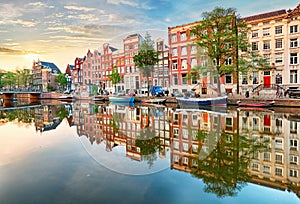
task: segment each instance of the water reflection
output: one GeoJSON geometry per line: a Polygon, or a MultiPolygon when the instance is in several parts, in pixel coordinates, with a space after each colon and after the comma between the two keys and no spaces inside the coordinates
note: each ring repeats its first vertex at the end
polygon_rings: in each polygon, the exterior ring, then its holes
{"type": "Polygon", "coordinates": [[[190,174],[196,178],[202,179],[205,184],[204,191],[215,194],[219,197],[236,196],[248,182],[282,190],[293,191],[299,198],[300,192],[299,165],[300,109],[294,109],[239,109],[233,108],[225,110],[200,110],[180,109],[163,106],[153,106],[117,104],[99,104],[80,101],[72,104],[41,105],[34,108],[8,110],[0,109],[0,116],[2,123],[13,121],[24,124],[34,123],[37,132],[53,131],[66,118],[70,127],[75,126],[79,137],[85,149],[98,163],[114,171],[125,174],[140,175],[152,173],[169,168],[190,174]]]}

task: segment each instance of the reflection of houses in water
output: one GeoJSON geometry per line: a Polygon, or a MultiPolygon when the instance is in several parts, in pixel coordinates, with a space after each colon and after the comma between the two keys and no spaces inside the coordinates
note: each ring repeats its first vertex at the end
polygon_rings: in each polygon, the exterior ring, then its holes
{"type": "Polygon", "coordinates": [[[87,102],[78,101],[80,102],[73,104],[73,121],[75,126],[76,124],[77,128],[77,134],[80,136],[84,135],[88,138],[89,138],[91,144],[95,143],[99,144],[101,140],[101,134],[100,125],[97,121],[96,107],[94,104],[90,104],[87,100],[87,102]]]}
{"type": "Polygon", "coordinates": [[[37,107],[34,109],[35,113],[34,114],[34,122],[36,130],[42,132],[52,130],[56,128],[60,123],[60,122],[55,113],[62,106],[58,106],[42,105],[44,106],[37,107]]]}
{"type": "Polygon", "coordinates": [[[73,112],[74,120],[74,124],[77,125],[77,129],[78,135],[87,135],[92,145],[95,140],[97,144],[104,143],[107,151],[112,151],[114,146],[126,146],[126,156],[138,161],[142,159],[141,150],[136,143],[137,139],[147,139],[149,131],[151,133],[150,137],[160,137],[160,146],[159,151],[160,157],[165,157],[168,150],[170,137],[169,128],[169,124],[167,121],[168,117],[165,106],[159,110],[155,110],[156,115],[152,112],[152,108],[146,107],[134,107],[119,105],[100,105],[90,104],[76,104],[73,112]],[[144,137],[147,133],[147,138],[144,137]]]}
{"type": "Polygon", "coordinates": [[[243,135],[254,138],[258,141],[267,143],[268,149],[262,152],[255,152],[253,155],[250,168],[250,173],[252,178],[252,182],[284,190],[291,190],[300,196],[300,182],[299,175],[300,171],[299,160],[300,152],[299,148],[300,130],[300,120],[293,120],[295,115],[287,118],[282,114],[270,111],[264,112],[263,111],[247,113],[248,112],[241,111],[239,116],[240,120],[241,137],[243,135]]]}
{"type": "Polygon", "coordinates": [[[179,111],[174,111],[172,118],[170,131],[171,137],[171,168],[185,171],[189,171],[192,166],[196,166],[198,162],[199,151],[202,151],[203,155],[209,154],[210,150],[215,146],[210,142],[216,143],[220,136],[221,131],[225,129],[225,116],[217,114],[212,114],[206,111],[187,111],[182,109],[179,111]],[[210,137],[203,139],[199,138],[200,134],[206,134],[210,137]],[[212,132],[218,134],[211,134],[212,132]]]}
{"type": "MultiPolygon", "coordinates": [[[[234,144],[235,140],[237,140],[254,141],[254,144],[262,144],[262,148],[258,148],[250,154],[245,153],[248,147],[255,146],[251,144],[244,143],[247,147],[240,146],[229,148],[223,148],[222,154],[231,157],[232,161],[236,160],[235,156],[238,155],[238,159],[245,157],[249,158],[248,171],[250,178],[249,182],[267,186],[278,189],[293,191],[299,196],[300,194],[300,182],[299,175],[300,171],[299,160],[300,152],[299,148],[300,130],[300,122],[295,115],[288,117],[282,114],[271,111],[248,111],[242,110],[238,112],[234,110],[225,115],[219,115],[215,113],[197,112],[174,112],[171,123],[171,168],[188,172],[192,172],[199,164],[203,159],[205,162],[200,165],[205,165],[209,163],[209,159],[205,160],[205,156],[210,157],[213,149],[219,138],[218,133],[210,136],[206,134],[210,132],[217,133],[226,132],[225,141],[230,141],[234,144]],[[203,132],[207,139],[196,138],[197,133],[200,137],[203,132]]],[[[200,175],[212,176],[210,172],[199,172],[200,175]]],[[[219,142],[224,144],[224,141],[219,142]]]]}

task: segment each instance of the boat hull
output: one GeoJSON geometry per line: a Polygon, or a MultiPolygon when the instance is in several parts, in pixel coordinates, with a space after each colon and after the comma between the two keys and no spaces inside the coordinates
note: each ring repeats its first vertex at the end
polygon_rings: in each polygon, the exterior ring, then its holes
{"type": "Polygon", "coordinates": [[[134,101],[134,97],[121,97],[111,96],[109,97],[108,97],[110,102],[114,102],[129,103],[133,103],[134,101]]]}
{"type": "Polygon", "coordinates": [[[266,102],[250,103],[242,102],[238,101],[237,104],[239,107],[255,107],[264,108],[273,106],[275,102],[274,101],[270,102],[266,102]]]}
{"type": "Polygon", "coordinates": [[[142,100],[142,103],[157,103],[155,104],[161,103],[165,103],[166,99],[146,99],[142,100]]]}
{"type": "Polygon", "coordinates": [[[200,106],[200,108],[204,106],[211,106],[226,107],[227,105],[227,96],[223,96],[225,97],[206,98],[193,98],[177,97],[176,99],[180,106],[180,107],[185,108],[197,108],[197,110],[200,106]]]}

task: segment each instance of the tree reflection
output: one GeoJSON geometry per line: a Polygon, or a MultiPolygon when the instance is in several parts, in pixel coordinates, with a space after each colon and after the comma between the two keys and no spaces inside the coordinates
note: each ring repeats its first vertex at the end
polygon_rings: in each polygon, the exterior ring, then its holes
{"type": "Polygon", "coordinates": [[[150,168],[152,167],[154,162],[157,158],[156,152],[158,151],[160,143],[159,137],[156,137],[156,133],[151,128],[147,127],[147,128],[141,130],[140,135],[136,141],[136,146],[140,148],[140,152],[143,160],[146,160],[149,165],[149,169],[150,168]]]}
{"type": "Polygon", "coordinates": [[[254,140],[237,134],[238,133],[231,133],[218,129],[220,132],[219,137],[212,150],[210,142],[217,138],[218,132],[210,132],[198,131],[197,136],[200,145],[203,145],[204,138],[208,141],[206,145],[211,151],[204,159],[201,153],[201,147],[197,157],[191,158],[197,160],[197,166],[191,167],[191,174],[197,178],[201,178],[206,185],[204,191],[210,193],[214,193],[219,197],[232,196],[236,196],[238,191],[240,191],[243,187],[251,178],[248,172],[248,167],[250,166],[250,162],[255,152],[264,150],[267,146],[263,144],[255,142],[254,140]],[[212,136],[216,138],[207,139],[212,136]]]}
{"type": "Polygon", "coordinates": [[[15,109],[17,110],[1,111],[0,116],[1,114],[0,118],[5,119],[12,122],[13,121],[14,121],[18,124],[22,123],[27,124],[28,124],[32,123],[34,116],[34,109],[15,109]]]}
{"type": "Polygon", "coordinates": [[[58,118],[59,116],[59,120],[62,121],[63,119],[68,117],[69,113],[69,111],[65,108],[64,107],[59,109],[58,109],[55,113],[58,118]]]}

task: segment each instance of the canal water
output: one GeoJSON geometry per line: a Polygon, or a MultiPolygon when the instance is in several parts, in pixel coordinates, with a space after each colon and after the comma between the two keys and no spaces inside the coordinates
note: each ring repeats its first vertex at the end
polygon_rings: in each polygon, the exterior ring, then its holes
{"type": "Polygon", "coordinates": [[[300,109],[285,108],[263,109],[237,109],[237,108],[196,110],[158,105],[147,106],[140,104],[99,104],[80,101],[73,103],[43,102],[27,107],[8,107],[0,109],[0,203],[223,203],[270,203],[275,204],[290,203],[300,203],[300,109]]]}

